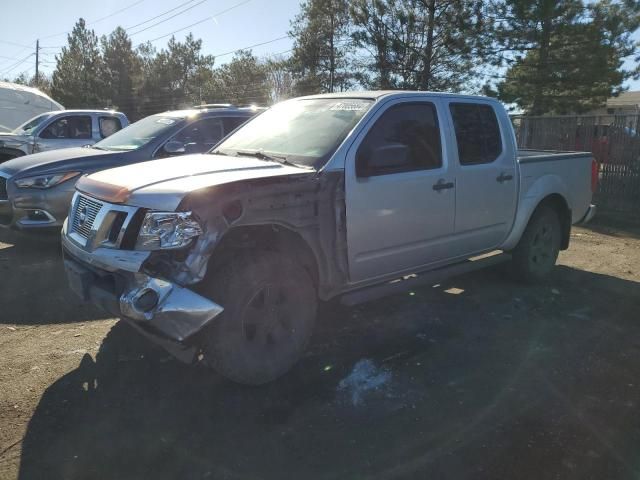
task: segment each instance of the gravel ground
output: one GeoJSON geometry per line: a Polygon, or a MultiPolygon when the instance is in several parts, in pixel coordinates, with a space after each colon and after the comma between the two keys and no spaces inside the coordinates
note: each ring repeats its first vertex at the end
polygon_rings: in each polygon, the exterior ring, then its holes
{"type": "Polygon", "coordinates": [[[353,308],[325,305],[320,313],[317,330],[307,355],[288,375],[264,388],[237,386],[204,369],[183,366],[104,313],[80,302],[67,289],[56,240],[41,241],[0,230],[0,478],[43,479],[199,479],[282,478],[595,479],[639,478],[640,471],[640,243],[639,231],[595,225],[588,229],[574,228],[571,249],[561,254],[558,267],[546,284],[533,287],[513,283],[500,267],[353,308]]]}

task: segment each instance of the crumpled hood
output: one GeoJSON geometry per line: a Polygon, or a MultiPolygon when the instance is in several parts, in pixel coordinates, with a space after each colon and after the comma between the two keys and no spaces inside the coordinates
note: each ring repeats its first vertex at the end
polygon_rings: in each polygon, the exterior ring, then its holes
{"type": "Polygon", "coordinates": [[[120,203],[159,210],[172,211],[176,209],[182,199],[189,193],[200,189],[238,181],[276,176],[313,173],[304,169],[280,164],[276,162],[244,157],[234,157],[210,154],[196,154],[129,165],[102,171],[82,178],[77,185],[77,189],[92,196],[109,202],[120,203]]]}
{"type": "MultiPolygon", "coordinates": [[[[18,174],[21,176],[43,173],[52,173],[79,167],[79,159],[84,159],[91,157],[91,162],[94,162],[96,156],[108,156],[119,152],[110,152],[89,148],[77,147],[73,148],[58,149],[42,152],[15,158],[0,164],[0,171],[7,173],[11,176],[18,174]]],[[[77,170],[83,171],[82,167],[77,170]]]]}

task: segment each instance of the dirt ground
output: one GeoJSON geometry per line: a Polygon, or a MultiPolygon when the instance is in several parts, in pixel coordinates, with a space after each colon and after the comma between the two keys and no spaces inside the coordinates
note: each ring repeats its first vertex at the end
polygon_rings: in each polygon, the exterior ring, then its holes
{"type": "Polygon", "coordinates": [[[500,267],[356,307],[323,306],[309,353],[289,374],[271,385],[250,388],[235,385],[204,369],[183,366],[101,311],[81,303],[67,289],[57,245],[0,231],[0,479],[254,479],[343,478],[534,479],[605,479],[638,478],[640,465],[640,237],[638,231],[594,225],[589,229],[574,228],[570,250],[562,253],[556,271],[546,284],[534,287],[513,283],[500,267]]]}

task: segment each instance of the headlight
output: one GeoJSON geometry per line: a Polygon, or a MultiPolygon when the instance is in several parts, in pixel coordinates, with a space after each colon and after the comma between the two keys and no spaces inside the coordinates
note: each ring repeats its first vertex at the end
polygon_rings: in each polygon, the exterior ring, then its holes
{"type": "Polygon", "coordinates": [[[81,174],[81,172],[67,172],[65,173],[53,174],[28,177],[17,179],[13,182],[20,188],[30,188],[47,189],[73,178],[81,174]]]}
{"type": "Polygon", "coordinates": [[[202,229],[200,225],[192,216],[192,212],[149,212],[145,216],[136,244],[136,250],[143,250],[176,249],[189,245],[192,239],[202,234],[202,229]]]}

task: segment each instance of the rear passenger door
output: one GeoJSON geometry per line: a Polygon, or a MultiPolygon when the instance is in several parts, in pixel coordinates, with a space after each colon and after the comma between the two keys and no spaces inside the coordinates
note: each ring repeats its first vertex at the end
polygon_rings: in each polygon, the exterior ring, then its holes
{"type": "Polygon", "coordinates": [[[453,125],[454,145],[457,151],[456,180],[456,203],[455,236],[452,246],[459,256],[495,248],[500,245],[511,229],[516,209],[517,180],[512,148],[507,148],[508,137],[501,128],[494,107],[490,104],[482,101],[467,100],[463,101],[449,101],[448,106],[453,125]]]}
{"type": "Polygon", "coordinates": [[[411,269],[440,260],[447,256],[447,240],[454,230],[455,188],[453,175],[449,174],[445,139],[436,102],[414,101],[395,102],[377,113],[370,122],[372,126],[359,134],[348,153],[345,165],[348,253],[351,282],[357,282],[411,269]],[[372,158],[378,152],[377,167],[363,171],[359,166],[363,159],[372,158]]]}

